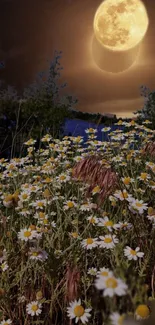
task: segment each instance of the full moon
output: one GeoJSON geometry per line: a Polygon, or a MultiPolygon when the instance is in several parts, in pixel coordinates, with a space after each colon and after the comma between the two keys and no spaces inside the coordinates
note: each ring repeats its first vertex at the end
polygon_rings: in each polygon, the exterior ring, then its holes
{"type": "Polygon", "coordinates": [[[94,32],[96,38],[102,46],[107,48],[113,51],[126,51],[133,48],[142,41],[148,29],[149,21],[146,9],[142,1],[138,0],[104,0],[98,8],[95,15],[94,20],[94,32]]]}

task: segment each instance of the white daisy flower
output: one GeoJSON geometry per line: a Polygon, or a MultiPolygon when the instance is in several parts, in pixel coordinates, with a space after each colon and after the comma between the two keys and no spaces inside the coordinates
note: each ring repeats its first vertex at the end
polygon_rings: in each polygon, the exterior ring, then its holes
{"type": "Polygon", "coordinates": [[[8,262],[4,262],[1,264],[1,268],[4,273],[8,268],[9,267],[7,263],[8,262]]]}
{"type": "Polygon", "coordinates": [[[119,225],[121,230],[124,229],[124,230],[129,229],[132,227],[132,224],[124,221],[125,222],[119,222],[119,225]]]}
{"type": "Polygon", "coordinates": [[[121,315],[117,312],[115,312],[111,314],[110,318],[112,325],[123,325],[123,320],[124,322],[125,315],[121,315]]]}
{"type": "Polygon", "coordinates": [[[103,290],[103,294],[104,298],[106,296],[113,297],[115,295],[121,296],[126,294],[127,286],[121,279],[115,277],[110,275],[111,276],[106,277],[100,276],[96,281],[95,285],[99,290],[103,290]]]}
{"type": "Polygon", "coordinates": [[[100,276],[106,277],[114,275],[112,274],[114,273],[107,268],[103,267],[104,268],[100,268],[100,269],[97,273],[99,274],[97,276],[101,277],[100,276]]]}
{"type": "Polygon", "coordinates": [[[129,193],[125,190],[122,191],[118,190],[116,192],[115,190],[114,197],[115,197],[122,201],[126,200],[130,202],[131,199],[132,201],[132,195],[128,194],[129,193]]]}
{"type": "Polygon", "coordinates": [[[32,316],[41,314],[42,310],[42,304],[37,301],[33,301],[27,305],[26,308],[27,313],[31,315],[32,316]]]}
{"type": "Polygon", "coordinates": [[[114,224],[113,221],[109,220],[109,218],[107,217],[103,218],[99,218],[98,226],[101,227],[106,227],[110,232],[114,229],[118,229],[120,227],[119,224],[114,224]]]}
{"type": "Polygon", "coordinates": [[[116,237],[115,235],[107,235],[103,236],[99,236],[99,238],[102,240],[98,242],[98,245],[101,247],[99,248],[104,248],[111,249],[115,247],[115,244],[119,242],[119,241],[116,237]]]}
{"type": "Polygon", "coordinates": [[[76,300],[70,303],[70,305],[67,309],[68,316],[70,319],[74,319],[75,317],[75,320],[76,323],[80,320],[84,325],[87,321],[88,323],[88,319],[91,315],[90,314],[91,308],[85,309],[84,308],[81,304],[81,299],[77,300],[79,301],[76,300]]]}
{"type": "Polygon", "coordinates": [[[100,130],[103,132],[107,132],[111,130],[111,127],[105,127],[100,130]]]}
{"type": "Polygon", "coordinates": [[[80,210],[83,211],[90,211],[92,207],[91,204],[92,203],[84,203],[80,206],[80,210]]]}
{"type": "Polygon", "coordinates": [[[143,181],[144,181],[148,180],[152,177],[147,173],[140,173],[142,174],[138,177],[136,178],[143,181]]]}
{"type": "Polygon", "coordinates": [[[36,236],[36,232],[35,230],[31,230],[31,228],[23,228],[25,229],[21,229],[19,233],[18,231],[18,238],[22,240],[27,241],[32,239],[36,236]]]}
{"type": "Polygon", "coordinates": [[[130,203],[129,209],[134,210],[138,212],[140,213],[138,214],[142,214],[144,211],[145,210],[149,209],[148,208],[148,204],[143,202],[143,200],[133,199],[130,203]]]}
{"type": "Polygon", "coordinates": [[[90,221],[88,222],[94,226],[96,224],[97,224],[99,219],[97,217],[93,216],[89,216],[88,218],[87,216],[87,220],[90,221]]]}
{"type": "Polygon", "coordinates": [[[91,275],[96,276],[97,274],[97,269],[93,267],[91,268],[89,268],[87,273],[91,275]]]}
{"type": "Polygon", "coordinates": [[[66,205],[65,203],[64,208],[66,210],[76,207],[78,205],[73,201],[66,201],[66,205]]]}
{"type": "Polygon", "coordinates": [[[12,323],[11,319],[6,319],[8,320],[3,320],[0,324],[1,325],[8,325],[12,324],[12,323]]]}
{"type": "Polygon", "coordinates": [[[96,238],[86,238],[88,239],[84,239],[81,243],[81,244],[83,248],[90,249],[94,248],[98,246],[98,239],[96,238]]]}
{"type": "Polygon", "coordinates": [[[137,260],[138,258],[142,258],[144,255],[144,253],[139,251],[141,249],[138,247],[134,250],[128,246],[126,246],[126,248],[124,250],[124,255],[130,260],[137,260]]]}
{"type": "Polygon", "coordinates": [[[44,261],[48,258],[48,254],[45,252],[47,251],[45,251],[40,248],[32,248],[34,247],[30,248],[30,253],[29,251],[30,259],[35,260],[39,260],[43,262],[44,261]]]}

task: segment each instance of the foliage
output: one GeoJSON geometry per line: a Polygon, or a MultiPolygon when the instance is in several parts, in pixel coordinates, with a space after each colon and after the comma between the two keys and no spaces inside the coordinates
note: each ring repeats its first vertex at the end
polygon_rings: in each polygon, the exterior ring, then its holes
{"type": "Polygon", "coordinates": [[[137,121],[138,123],[142,123],[143,120],[146,119],[150,120],[152,123],[151,128],[154,129],[155,129],[155,91],[149,91],[151,90],[147,87],[142,85],[141,88],[141,96],[145,97],[144,98],[144,105],[142,109],[135,112],[134,113],[135,115],[139,115],[137,117],[137,121]]]}
{"type": "Polygon", "coordinates": [[[60,71],[64,68],[60,67],[60,61],[61,56],[62,52],[55,51],[55,55],[53,61],[49,63],[49,67],[47,71],[39,73],[35,81],[29,86],[24,90],[22,96],[19,96],[17,92],[14,88],[9,86],[6,88],[3,87],[0,92],[0,114],[7,116],[7,118],[16,122],[16,125],[14,129],[12,127],[12,140],[15,135],[15,132],[19,134],[21,130],[26,136],[33,136],[40,139],[40,137],[48,131],[55,137],[58,137],[62,132],[62,128],[65,117],[72,117],[72,107],[77,103],[77,99],[72,97],[68,95],[62,96],[62,91],[67,85],[66,83],[60,84],[60,71]]]}

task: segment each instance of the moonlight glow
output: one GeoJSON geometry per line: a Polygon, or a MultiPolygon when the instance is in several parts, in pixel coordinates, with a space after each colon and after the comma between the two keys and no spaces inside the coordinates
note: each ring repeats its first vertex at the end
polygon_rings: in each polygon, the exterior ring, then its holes
{"type": "Polygon", "coordinates": [[[123,51],[128,50],[136,46],[142,40],[146,33],[148,27],[149,21],[148,17],[147,12],[143,3],[139,0],[105,0],[99,7],[96,12],[94,19],[94,29],[95,35],[97,39],[101,44],[109,49],[117,51],[123,51]]]}

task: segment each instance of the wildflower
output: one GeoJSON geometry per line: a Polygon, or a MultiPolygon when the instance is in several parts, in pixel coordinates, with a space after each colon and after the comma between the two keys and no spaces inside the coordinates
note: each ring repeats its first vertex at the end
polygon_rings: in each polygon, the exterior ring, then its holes
{"type": "Polygon", "coordinates": [[[43,209],[44,208],[46,204],[46,200],[38,200],[35,202],[30,203],[30,205],[33,205],[31,206],[36,207],[36,209],[43,209]]]}
{"type": "Polygon", "coordinates": [[[27,313],[31,315],[32,316],[41,314],[42,310],[42,304],[37,301],[33,301],[27,305],[26,308],[27,313]]]}
{"type": "Polygon", "coordinates": [[[23,228],[25,229],[21,229],[19,233],[18,231],[18,238],[22,240],[27,241],[35,237],[36,233],[36,232],[35,230],[31,230],[31,228],[23,228]]]}
{"type": "Polygon", "coordinates": [[[116,295],[121,296],[126,294],[127,286],[121,279],[115,277],[110,275],[110,276],[106,277],[100,276],[97,280],[97,282],[96,284],[95,282],[95,287],[97,283],[97,285],[97,287],[99,290],[103,290],[103,294],[104,298],[106,296],[113,297],[116,293],[116,295]]]}
{"type": "Polygon", "coordinates": [[[10,208],[13,204],[13,197],[10,193],[9,195],[5,196],[3,202],[4,206],[8,208],[10,208]]]}
{"type": "Polygon", "coordinates": [[[145,211],[143,210],[147,210],[148,206],[147,208],[147,203],[145,203],[141,200],[135,199],[133,199],[130,203],[129,209],[132,211],[134,210],[140,213],[141,214],[145,211]]]}
{"type": "Polygon", "coordinates": [[[87,133],[96,133],[97,131],[98,130],[91,128],[89,128],[84,131],[87,133]]]}
{"type": "Polygon", "coordinates": [[[66,205],[65,203],[64,208],[66,210],[76,207],[78,205],[73,201],[66,201],[66,205]]]}
{"type": "Polygon", "coordinates": [[[30,248],[30,253],[29,251],[30,259],[37,260],[39,260],[43,262],[44,261],[48,258],[48,253],[47,255],[46,251],[42,250],[39,248],[30,248]]]}
{"type": "Polygon", "coordinates": [[[87,309],[83,309],[85,308],[81,305],[81,299],[77,300],[79,301],[76,300],[70,303],[70,305],[67,309],[68,316],[70,319],[74,319],[75,317],[75,322],[77,323],[80,319],[83,324],[84,324],[89,320],[87,319],[91,316],[90,314],[91,308],[87,309]]]}
{"type": "Polygon", "coordinates": [[[74,239],[75,237],[75,239],[79,237],[79,234],[77,232],[73,232],[70,234],[74,239]]]}
{"type": "Polygon", "coordinates": [[[99,239],[95,238],[88,238],[84,240],[83,240],[81,244],[84,248],[89,249],[90,249],[94,248],[98,246],[98,241],[97,240],[99,239]]]}
{"type": "Polygon", "coordinates": [[[109,127],[105,127],[100,130],[103,132],[107,132],[111,130],[111,128],[109,127]]]}
{"type": "Polygon", "coordinates": [[[108,269],[109,268],[102,267],[104,268],[100,268],[100,271],[99,269],[98,274],[99,278],[100,276],[107,277],[114,274],[113,273],[113,272],[108,269]]]}
{"type": "Polygon", "coordinates": [[[88,202],[84,203],[83,203],[80,208],[81,211],[90,211],[91,209],[91,203],[86,203],[88,202]]]}
{"type": "Polygon", "coordinates": [[[125,318],[125,315],[121,315],[117,312],[115,312],[111,314],[110,318],[112,325],[123,325],[123,322],[125,318]]]}
{"type": "Polygon", "coordinates": [[[100,186],[95,186],[97,187],[94,187],[92,191],[92,195],[97,194],[95,193],[100,193],[101,189],[100,186]]]}
{"type": "Polygon", "coordinates": [[[42,291],[37,291],[36,296],[36,300],[41,300],[43,298],[43,294],[42,291]]]}
{"type": "Polygon", "coordinates": [[[8,325],[12,324],[12,321],[9,319],[5,320],[3,320],[0,324],[1,325],[8,325]]]}
{"type": "Polygon", "coordinates": [[[112,229],[117,229],[119,228],[119,224],[114,224],[111,220],[110,221],[108,217],[104,217],[106,218],[99,218],[98,226],[102,227],[103,226],[107,228],[111,233],[112,229]]]}
{"type": "Polygon", "coordinates": [[[7,263],[8,262],[4,262],[1,264],[1,268],[4,273],[8,268],[9,267],[7,263]]]}
{"type": "Polygon", "coordinates": [[[125,221],[123,222],[119,222],[120,229],[122,230],[123,228],[123,230],[130,229],[132,226],[132,224],[125,221]]]}
{"type": "Polygon", "coordinates": [[[98,242],[98,244],[100,247],[101,248],[113,249],[115,246],[115,244],[119,242],[119,241],[114,234],[113,236],[111,235],[107,235],[103,236],[99,236],[99,238],[102,240],[98,242]]]}
{"type": "Polygon", "coordinates": [[[129,201],[133,198],[132,197],[129,193],[128,195],[128,192],[125,190],[122,191],[118,190],[114,193],[114,197],[115,197],[121,200],[121,201],[125,200],[129,201]]]}
{"type": "Polygon", "coordinates": [[[28,146],[34,145],[36,142],[36,140],[35,140],[31,138],[31,140],[30,138],[27,142],[23,143],[28,146]]]}
{"type": "Polygon", "coordinates": [[[143,181],[148,180],[152,177],[147,173],[141,173],[141,174],[138,178],[137,176],[138,179],[143,181]]]}
{"type": "Polygon", "coordinates": [[[143,252],[139,252],[140,248],[138,247],[134,250],[128,246],[126,246],[126,248],[124,250],[124,255],[130,260],[138,260],[136,259],[141,258],[145,255],[144,254],[143,252]]]}
{"type": "Polygon", "coordinates": [[[93,216],[89,216],[88,218],[87,216],[87,220],[90,221],[88,222],[94,226],[96,224],[97,224],[99,219],[97,217],[93,216]]]}
{"type": "Polygon", "coordinates": [[[142,304],[138,306],[135,312],[135,318],[138,320],[140,320],[148,318],[150,314],[150,311],[147,305],[143,304],[142,304]]]}
{"type": "Polygon", "coordinates": [[[57,181],[61,183],[65,183],[71,179],[70,176],[66,175],[65,173],[61,174],[60,175],[56,177],[57,181]]]}
{"type": "Polygon", "coordinates": [[[89,268],[87,273],[93,276],[96,276],[97,274],[97,269],[93,267],[91,268],[89,268]]]}
{"type": "Polygon", "coordinates": [[[129,186],[131,182],[134,182],[134,179],[129,177],[126,177],[122,178],[122,180],[124,184],[124,185],[129,186]]]}

